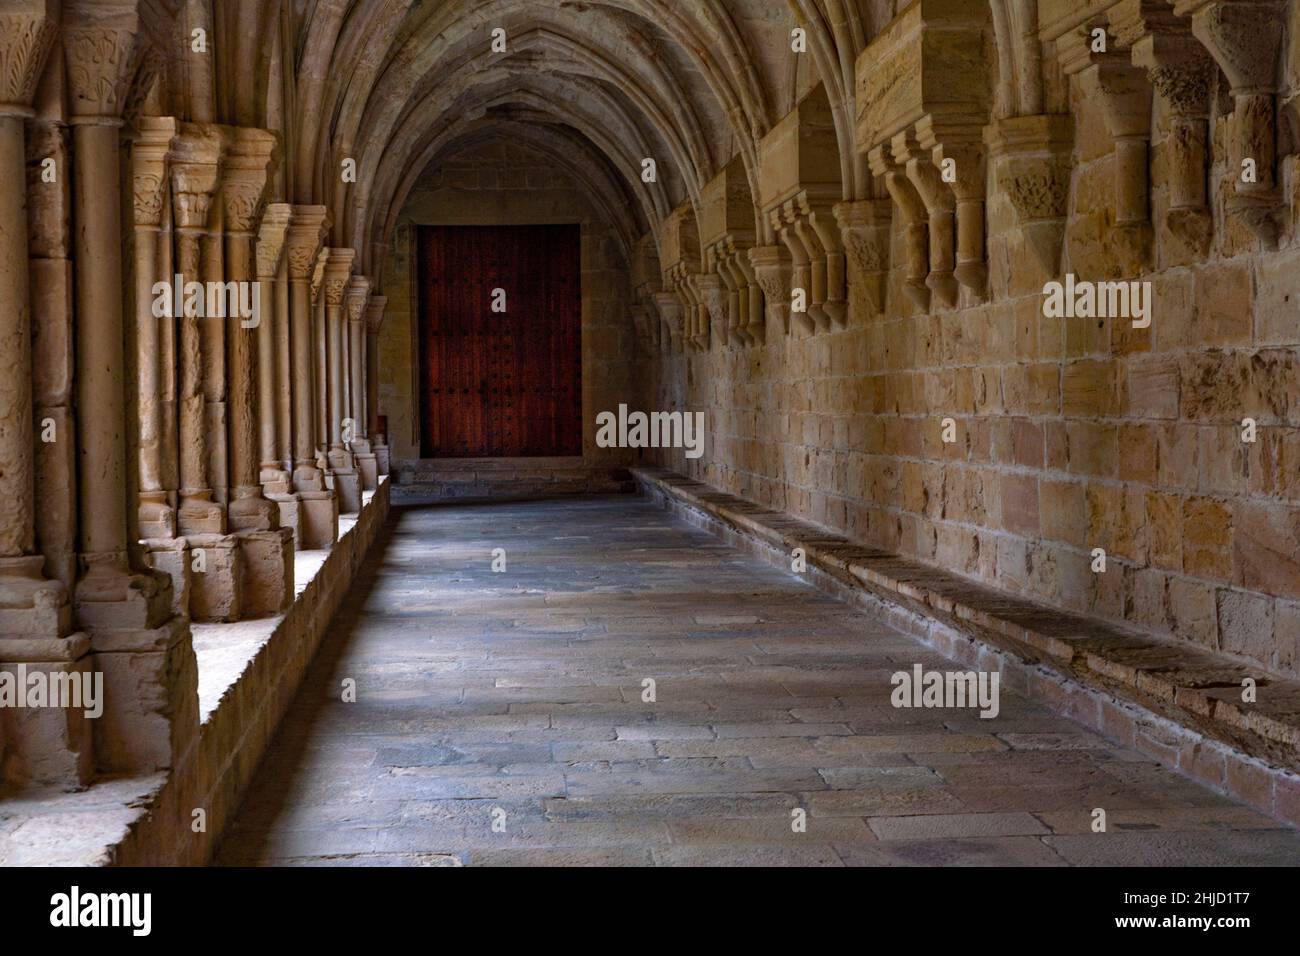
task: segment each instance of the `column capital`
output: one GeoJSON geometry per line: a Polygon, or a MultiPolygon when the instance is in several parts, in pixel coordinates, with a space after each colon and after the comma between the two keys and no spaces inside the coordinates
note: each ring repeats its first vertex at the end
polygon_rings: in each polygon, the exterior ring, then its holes
{"type": "Polygon", "coordinates": [[[377,334],[380,330],[385,314],[387,299],[382,295],[371,295],[366,307],[366,320],[368,333],[377,334]]]}
{"type": "Polygon", "coordinates": [[[362,276],[355,276],[348,283],[345,295],[345,301],[348,317],[351,322],[359,323],[363,321],[371,282],[369,278],[362,276]]]}
{"type": "Polygon", "coordinates": [[[201,230],[206,226],[211,202],[217,188],[222,151],[220,138],[213,129],[205,125],[186,123],[181,125],[181,135],[174,140],[171,162],[175,224],[178,230],[201,230]]]}
{"type": "Polygon", "coordinates": [[[323,280],[327,304],[332,305],[341,305],[344,293],[350,279],[355,258],[355,251],[349,248],[329,248],[326,261],[323,280]]]}
{"type": "Polygon", "coordinates": [[[13,0],[0,8],[0,115],[14,115],[29,116],[37,84],[58,29],[58,6],[55,0],[13,0]]]}
{"type": "Polygon", "coordinates": [[[1277,89],[1276,69],[1284,30],[1268,26],[1283,24],[1284,0],[1175,0],[1174,9],[1177,14],[1191,18],[1191,31],[1214,58],[1227,77],[1234,95],[1247,95],[1255,93],[1275,93],[1277,89]]]}
{"type": "Polygon", "coordinates": [[[236,127],[223,130],[226,149],[225,160],[223,164],[221,190],[226,232],[235,235],[249,236],[256,230],[258,219],[262,211],[263,199],[271,170],[278,140],[272,132],[254,128],[236,127]]]}
{"type": "Polygon", "coordinates": [[[168,163],[174,143],[179,131],[179,122],[173,117],[143,117],[140,121],[139,135],[132,148],[134,221],[136,226],[157,229],[161,223],[168,163]]]}
{"type": "Polygon", "coordinates": [[[139,17],[135,2],[110,2],[106,0],[83,0],[70,6],[65,12],[63,34],[64,56],[72,123],[119,125],[122,121],[129,85],[136,65],[135,48],[139,26],[139,17]]]}
{"type": "Polygon", "coordinates": [[[287,203],[270,203],[265,207],[261,220],[256,251],[256,270],[258,279],[273,279],[277,273],[282,254],[286,245],[286,238],[292,217],[292,206],[287,203]]]}
{"type": "Polygon", "coordinates": [[[323,240],[328,227],[327,207],[320,205],[293,205],[286,235],[287,252],[291,279],[310,279],[313,275],[323,240]]]}

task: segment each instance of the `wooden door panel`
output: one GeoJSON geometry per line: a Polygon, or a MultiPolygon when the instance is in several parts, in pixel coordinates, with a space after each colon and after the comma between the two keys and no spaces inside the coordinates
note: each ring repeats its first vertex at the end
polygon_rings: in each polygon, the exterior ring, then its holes
{"type": "Polygon", "coordinates": [[[580,455],[582,450],[581,370],[580,226],[567,224],[518,226],[419,226],[417,246],[423,457],[494,457],[580,455]],[[506,312],[491,312],[493,289],[506,291],[506,312]]]}

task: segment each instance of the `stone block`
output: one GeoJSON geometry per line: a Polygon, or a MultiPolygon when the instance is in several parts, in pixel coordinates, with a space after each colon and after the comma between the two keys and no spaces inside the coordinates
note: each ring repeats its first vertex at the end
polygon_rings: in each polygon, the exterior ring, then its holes
{"type": "Polygon", "coordinates": [[[242,532],[238,536],[240,551],[240,573],[242,577],[240,611],[243,618],[253,618],[283,613],[292,602],[294,594],[294,535],[288,528],[274,531],[242,532]]]}

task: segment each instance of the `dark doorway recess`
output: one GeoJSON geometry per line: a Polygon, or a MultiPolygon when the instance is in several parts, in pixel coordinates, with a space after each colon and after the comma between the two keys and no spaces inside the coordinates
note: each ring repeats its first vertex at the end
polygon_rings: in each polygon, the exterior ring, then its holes
{"type": "Polygon", "coordinates": [[[580,228],[578,224],[506,226],[420,226],[418,232],[419,335],[422,412],[421,456],[425,458],[460,457],[573,456],[582,454],[580,228]],[[495,289],[505,290],[505,312],[492,312],[495,289]]]}

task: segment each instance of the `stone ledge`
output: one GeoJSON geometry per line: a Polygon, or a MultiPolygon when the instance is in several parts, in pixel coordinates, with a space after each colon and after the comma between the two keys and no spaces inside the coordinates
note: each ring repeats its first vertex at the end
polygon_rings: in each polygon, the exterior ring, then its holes
{"type": "Polygon", "coordinates": [[[1279,678],[1204,650],[1130,631],[1024,599],[896,554],[863,546],[811,523],[758,505],[664,469],[633,468],[633,475],[640,489],[713,531],[722,531],[788,569],[792,548],[803,547],[813,582],[851,600],[872,604],[890,623],[959,661],[1002,669],[1008,686],[1046,703],[1117,742],[1134,747],[1193,778],[1290,824],[1300,823],[1300,682],[1279,678]],[[1247,705],[1240,700],[1241,680],[1255,678],[1260,702],[1247,705]]]}
{"type": "Polygon", "coordinates": [[[193,641],[199,664],[199,730],[195,743],[169,772],[125,779],[99,780],[81,792],[27,791],[7,796],[0,804],[0,865],[199,865],[207,862],[299,686],[336,611],[355,578],[358,568],[386,523],[389,507],[389,479],[383,477],[374,493],[366,493],[361,513],[340,517],[338,542],[331,549],[295,553],[295,600],[284,615],[227,624],[192,625],[193,641]],[[192,810],[206,809],[207,832],[192,832],[192,810]]]}

